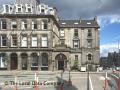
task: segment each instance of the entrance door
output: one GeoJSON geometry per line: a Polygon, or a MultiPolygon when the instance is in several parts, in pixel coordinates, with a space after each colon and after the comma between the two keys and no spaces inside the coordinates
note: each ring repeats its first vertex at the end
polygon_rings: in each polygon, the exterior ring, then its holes
{"type": "Polygon", "coordinates": [[[58,61],[58,70],[63,70],[64,68],[64,61],[58,61]]]}
{"type": "Polygon", "coordinates": [[[17,69],[18,63],[17,54],[16,53],[12,53],[11,56],[11,70],[13,70],[17,69]]]}

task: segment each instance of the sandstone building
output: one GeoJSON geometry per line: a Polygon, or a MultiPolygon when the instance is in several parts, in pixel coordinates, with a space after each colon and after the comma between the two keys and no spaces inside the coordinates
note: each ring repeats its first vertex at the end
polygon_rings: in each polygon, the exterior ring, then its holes
{"type": "Polygon", "coordinates": [[[79,67],[83,66],[87,66],[88,63],[92,63],[90,67],[95,68],[99,63],[100,52],[99,51],[99,26],[97,22],[96,17],[94,19],[88,20],[79,19],[77,20],[60,20],[58,17],[57,9],[53,7],[49,7],[48,5],[43,4],[38,0],[16,0],[15,4],[6,4],[2,6],[4,7],[0,9],[0,70],[61,70],[64,68],[67,70],[74,65],[75,60],[79,61],[78,62],[79,67]]]}

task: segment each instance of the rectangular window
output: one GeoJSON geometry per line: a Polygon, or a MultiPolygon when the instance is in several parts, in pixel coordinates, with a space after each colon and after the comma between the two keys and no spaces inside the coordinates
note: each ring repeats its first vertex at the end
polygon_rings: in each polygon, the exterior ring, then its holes
{"type": "Polygon", "coordinates": [[[7,46],[7,36],[5,35],[1,35],[1,46],[4,46],[2,47],[7,46]]]}
{"type": "Polygon", "coordinates": [[[37,29],[37,21],[32,21],[32,30],[33,30],[37,29]]]}
{"type": "Polygon", "coordinates": [[[78,37],[78,29],[74,29],[74,36],[77,37],[78,37]]]}
{"type": "Polygon", "coordinates": [[[37,34],[36,36],[32,36],[32,47],[37,47],[37,34]]]}
{"type": "Polygon", "coordinates": [[[17,27],[17,22],[16,21],[12,21],[11,24],[11,29],[16,29],[17,27]]]}
{"type": "Polygon", "coordinates": [[[48,37],[46,36],[42,36],[42,47],[48,47],[48,37]]]}
{"type": "Polygon", "coordinates": [[[47,30],[48,29],[48,25],[47,20],[44,20],[42,23],[42,28],[43,30],[47,30]]]}
{"type": "Polygon", "coordinates": [[[92,40],[90,39],[86,41],[88,42],[88,48],[91,48],[92,46],[92,40]]]}
{"type": "Polygon", "coordinates": [[[7,29],[7,24],[6,20],[1,20],[1,27],[2,31],[3,29],[7,29]]]}
{"type": "Polygon", "coordinates": [[[79,48],[79,40],[74,40],[73,43],[73,48],[79,48]]]}
{"type": "Polygon", "coordinates": [[[6,68],[7,66],[7,59],[6,54],[2,53],[1,55],[0,53],[0,68],[6,68]]]}
{"type": "Polygon", "coordinates": [[[18,4],[16,4],[16,12],[19,12],[17,13],[22,12],[22,5],[18,4]]]}
{"type": "Polygon", "coordinates": [[[31,13],[32,11],[32,5],[28,4],[26,4],[26,12],[31,13]]]}
{"type": "Polygon", "coordinates": [[[3,5],[4,9],[4,13],[9,13],[9,5],[3,5]]]}
{"type": "Polygon", "coordinates": [[[27,21],[25,20],[24,19],[21,23],[21,29],[23,30],[27,29],[27,21]]]}
{"type": "Polygon", "coordinates": [[[65,35],[64,29],[61,29],[60,32],[60,36],[62,37],[66,36],[65,35]]]}
{"type": "Polygon", "coordinates": [[[91,29],[88,29],[88,37],[92,37],[92,33],[91,29]]]}
{"type": "Polygon", "coordinates": [[[75,55],[75,60],[78,60],[78,55],[75,55]]]}
{"type": "Polygon", "coordinates": [[[21,47],[27,47],[27,35],[22,35],[21,40],[21,47]]]}
{"type": "Polygon", "coordinates": [[[12,47],[16,47],[18,42],[17,37],[17,36],[18,35],[14,34],[12,35],[11,36],[11,45],[12,47]]]}

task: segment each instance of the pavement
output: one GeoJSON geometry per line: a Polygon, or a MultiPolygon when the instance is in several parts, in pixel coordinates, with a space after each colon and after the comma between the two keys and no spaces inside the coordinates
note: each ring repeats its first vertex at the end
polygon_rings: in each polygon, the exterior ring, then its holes
{"type": "MultiPolygon", "coordinates": [[[[63,90],[104,90],[105,82],[104,84],[105,76],[105,72],[90,72],[89,75],[89,79],[88,77],[88,73],[86,72],[70,72],[70,75],[68,71],[65,71],[63,74],[62,71],[53,71],[55,72],[49,71],[0,71],[0,90],[14,90],[16,84],[14,83],[17,82],[17,86],[18,90],[34,90],[34,88],[35,82],[34,84],[35,78],[35,73],[37,74],[38,78],[39,90],[60,90],[61,84],[62,86],[61,82],[64,82],[63,86],[63,90]],[[69,80],[71,80],[71,83],[69,83],[69,80]],[[71,84],[73,85],[70,85],[71,84]]],[[[116,90],[109,86],[108,85],[107,90],[116,90]]],[[[113,83],[115,83],[114,81],[113,83]]]]}

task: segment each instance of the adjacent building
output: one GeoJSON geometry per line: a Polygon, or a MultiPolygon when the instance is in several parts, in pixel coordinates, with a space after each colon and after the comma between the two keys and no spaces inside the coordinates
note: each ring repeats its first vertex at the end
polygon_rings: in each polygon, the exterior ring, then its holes
{"type": "Polygon", "coordinates": [[[15,4],[10,5],[8,4],[3,5],[3,8],[1,8],[0,13],[0,70],[61,70],[64,68],[65,70],[69,70],[74,64],[75,60],[79,61],[78,62],[78,67],[85,66],[87,67],[88,62],[89,63],[91,68],[95,70],[95,68],[99,63],[100,54],[99,47],[99,28],[100,28],[97,22],[97,17],[94,18],[90,20],[85,20],[81,19],[75,20],[61,20],[59,19],[57,13],[58,15],[57,9],[54,7],[50,7],[47,5],[43,4],[38,0],[16,0],[15,4]]]}

